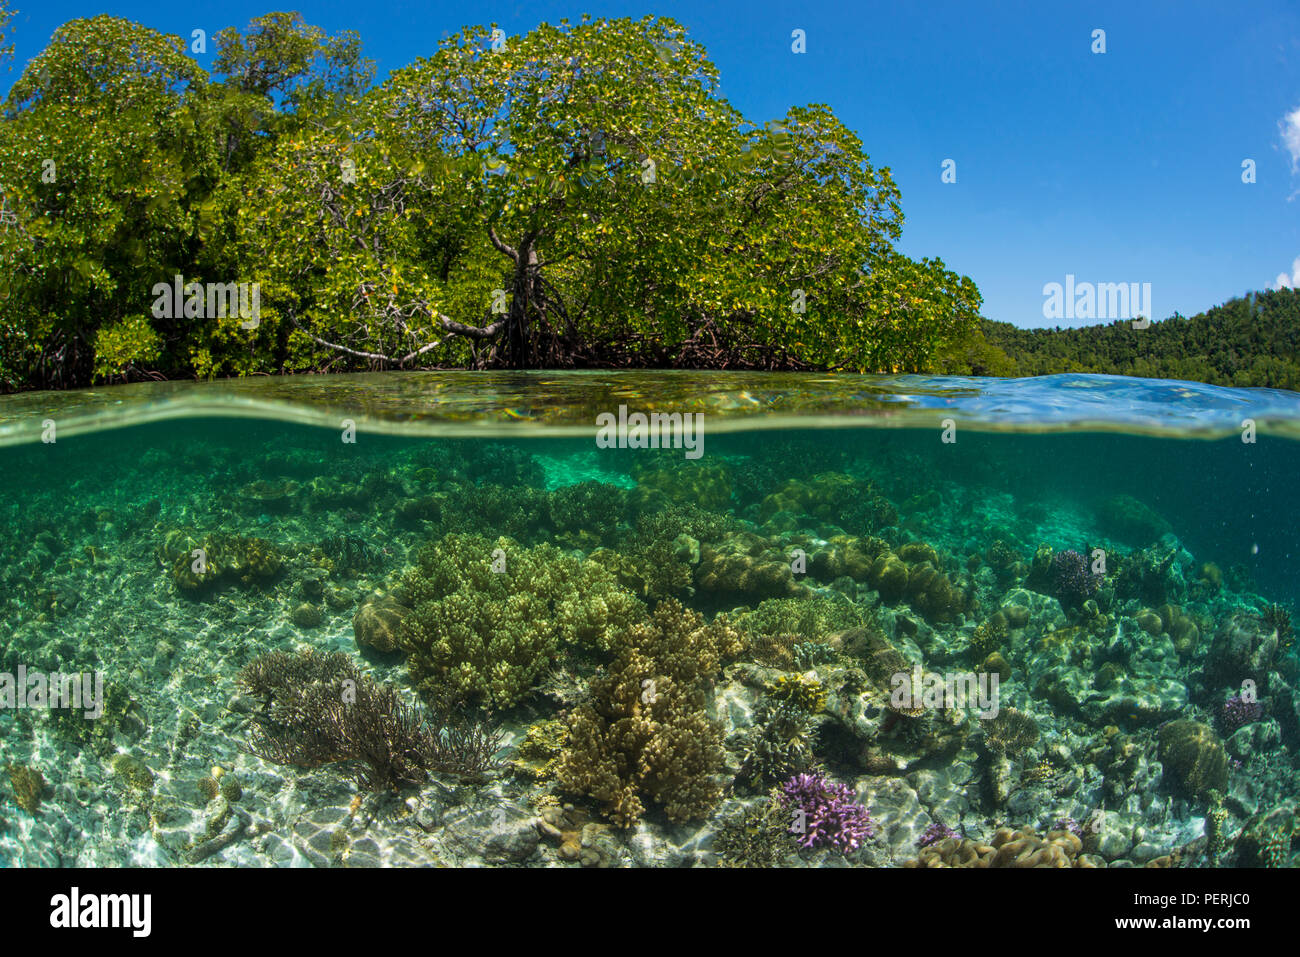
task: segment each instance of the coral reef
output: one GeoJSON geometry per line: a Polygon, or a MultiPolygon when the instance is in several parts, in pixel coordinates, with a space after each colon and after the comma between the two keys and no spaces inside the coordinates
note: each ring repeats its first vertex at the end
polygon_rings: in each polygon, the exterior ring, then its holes
{"type": "Polygon", "coordinates": [[[1061,602],[1064,607],[1077,608],[1099,590],[1102,580],[1102,576],[1092,571],[1087,558],[1082,554],[1072,549],[1054,553],[1051,565],[1051,578],[1052,592],[1061,602]]]}
{"type": "Polygon", "coordinates": [[[263,708],[256,716],[247,751],[275,763],[311,768],[334,763],[351,763],[358,786],[368,790],[396,789],[421,783],[429,770],[473,777],[492,767],[498,736],[481,722],[432,715],[404,702],[397,688],[379,685],[362,673],[343,652],[321,654],[308,649],[296,655],[272,651],[253,660],[240,672],[239,681],[244,690],[263,699],[263,708]]]}
{"type": "Polygon", "coordinates": [[[866,808],[855,801],[852,790],[846,785],[830,781],[819,773],[794,775],[781,788],[777,799],[791,817],[790,832],[798,836],[800,846],[807,848],[827,846],[847,855],[875,835],[875,827],[866,808]]]}
{"type": "Polygon", "coordinates": [[[278,548],[267,540],[214,533],[200,539],[183,538],[183,547],[179,554],[173,549],[169,563],[171,580],[178,590],[193,597],[204,597],[223,584],[237,582],[245,586],[264,585],[275,579],[281,571],[283,559],[278,548]]]}
{"type": "Polygon", "coordinates": [[[820,681],[803,675],[781,675],[766,688],[766,693],[774,700],[790,704],[801,711],[811,715],[822,711],[825,707],[828,695],[820,681]]]}
{"type": "Polygon", "coordinates": [[[564,791],[597,799],[610,819],[617,827],[630,827],[643,816],[646,800],[661,806],[669,820],[678,822],[706,816],[718,802],[722,788],[716,778],[723,764],[721,726],[706,713],[707,696],[724,659],[740,652],[740,635],[723,619],[706,624],[702,616],[670,599],[657,605],[649,621],[617,633],[610,642],[615,657],[603,676],[590,681],[590,701],[570,713],[568,741],[558,760],[557,778],[564,791]]]}
{"type": "Polygon", "coordinates": [[[1176,783],[1192,796],[1202,796],[1211,789],[1222,791],[1228,786],[1228,759],[1221,740],[1208,725],[1189,719],[1178,719],[1159,728],[1159,760],[1176,783]]]}
{"type": "Polygon", "coordinates": [[[713,846],[721,866],[739,868],[761,868],[781,866],[796,849],[797,845],[789,830],[790,815],[778,800],[768,799],[723,818],[714,837],[713,846]]]}
{"type": "Polygon", "coordinates": [[[402,622],[410,613],[410,609],[390,595],[376,594],[366,601],[359,607],[353,619],[354,637],[359,648],[370,648],[381,653],[390,653],[398,650],[402,622]]]}
{"type": "Polygon", "coordinates": [[[34,815],[38,812],[46,785],[44,778],[39,770],[26,765],[10,764],[7,769],[15,804],[28,813],[34,815]]]}
{"type": "Polygon", "coordinates": [[[963,838],[949,837],[922,849],[917,859],[904,863],[904,867],[940,868],[947,867],[1001,868],[1088,868],[1105,867],[1104,862],[1082,852],[1083,844],[1080,838],[1068,830],[1055,830],[1041,837],[1028,827],[1018,831],[1000,827],[988,843],[963,838]]]}
{"type": "Polygon", "coordinates": [[[399,643],[416,687],[431,700],[455,699],[485,702],[495,707],[510,707],[535,688],[563,646],[607,649],[610,634],[643,618],[644,606],[597,563],[567,556],[549,544],[525,548],[504,537],[493,541],[481,536],[450,534],[420,550],[414,566],[403,577],[403,592],[413,611],[399,624],[399,643]]]}
{"type": "Polygon", "coordinates": [[[754,725],[747,733],[741,748],[742,758],[739,778],[757,785],[776,783],[812,768],[815,760],[811,744],[811,718],[807,711],[785,702],[774,705],[765,705],[761,707],[754,725]]]}

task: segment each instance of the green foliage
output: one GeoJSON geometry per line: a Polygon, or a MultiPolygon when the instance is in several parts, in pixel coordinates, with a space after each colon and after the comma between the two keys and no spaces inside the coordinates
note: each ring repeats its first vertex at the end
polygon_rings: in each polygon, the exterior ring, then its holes
{"type": "Polygon", "coordinates": [[[976,323],[980,297],[973,284],[933,260],[911,261],[894,250],[903,218],[890,170],[873,168],[858,139],[821,104],[795,108],[763,127],[748,122],[720,96],[718,72],[678,23],[650,17],[543,24],[494,51],[489,27],[470,27],[377,86],[355,33],[326,34],[294,13],[272,13],[217,34],[213,76],[196,67],[181,40],[108,16],[66,23],[13,89],[0,130],[0,178],[17,225],[0,231],[0,375],[6,388],[87,384],[92,378],[491,364],[509,366],[637,363],[898,370],[928,369],[945,343],[963,340],[976,323]],[[263,306],[257,328],[243,328],[240,318],[148,319],[152,285],[180,274],[189,282],[258,282],[263,306]],[[57,182],[41,180],[43,159],[55,159],[57,182]]]}
{"type": "Polygon", "coordinates": [[[0,63],[12,58],[14,48],[9,38],[11,21],[17,12],[9,9],[8,0],[0,0],[0,63]]]}
{"type": "MultiPolygon", "coordinates": [[[[207,119],[208,84],[177,36],[168,37],[117,17],[70,21],[56,31],[48,48],[30,62],[10,92],[0,130],[0,179],[18,223],[0,231],[0,271],[6,278],[0,298],[0,364],[23,383],[54,385],[84,384],[92,374],[97,330],[143,314],[152,301],[151,285],[188,266],[200,232],[200,199],[217,180],[216,154],[207,119]]],[[[166,321],[155,328],[164,338],[181,334],[181,327],[166,321]]],[[[107,343],[120,343],[121,335],[109,335],[107,343]]]]}
{"type": "Polygon", "coordinates": [[[1153,323],[1146,329],[1133,329],[1130,320],[1073,329],[1019,329],[1007,323],[984,322],[983,333],[988,343],[1004,351],[1015,365],[1011,375],[1028,376],[1077,372],[1180,379],[1227,386],[1283,388],[1300,392],[1300,290],[1280,289],[1236,299],[1190,318],[1178,315],[1153,323]]]}
{"type": "Polygon", "coordinates": [[[162,350],[162,340],[143,316],[133,316],[122,320],[109,327],[101,327],[97,332],[94,343],[95,363],[94,373],[97,378],[110,379],[120,375],[129,377],[131,371],[141,366],[154,364],[160,357],[162,350]]]}

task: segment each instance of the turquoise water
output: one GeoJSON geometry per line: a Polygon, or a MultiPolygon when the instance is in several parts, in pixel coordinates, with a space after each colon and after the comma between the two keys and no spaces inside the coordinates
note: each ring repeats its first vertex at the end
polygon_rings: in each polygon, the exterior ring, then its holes
{"type": "Polygon", "coordinates": [[[138,386],[0,398],[0,858],[18,866],[223,865],[823,866],[1068,865],[1288,866],[1293,863],[1300,701],[1291,611],[1300,597],[1295,478],[1300,462],[1300,395],[1082,375],[1023,380],[666,373],[422,374],[138,386]],[[626,411],[703,414],[698,458],[686,448],[601,448],[596,417],[626,411]],[[19,674],[99,676],[103,714],[93,717],[18,693],[19,674]],[[980,701],[950,694],[968,675],[980,701]]]}

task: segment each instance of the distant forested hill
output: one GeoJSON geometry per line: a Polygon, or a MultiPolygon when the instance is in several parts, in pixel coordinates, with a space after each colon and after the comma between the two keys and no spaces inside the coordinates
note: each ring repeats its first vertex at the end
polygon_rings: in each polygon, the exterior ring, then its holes
{"type": "Polygon", "coordinates": [[[1233,300],[1190,318],[1176,315],[1141,330],[1133,328],[1130,320],[1072,329],[1020,329],[1007,322],[983,321],[983,342],[969,339],[943,363],[943,372],[1024,376],[1072,372],[1087,372],[1189,380],[1221,385],[1271,387],[1300,391],[1300,290],[1284,289],[1233,300]]]}

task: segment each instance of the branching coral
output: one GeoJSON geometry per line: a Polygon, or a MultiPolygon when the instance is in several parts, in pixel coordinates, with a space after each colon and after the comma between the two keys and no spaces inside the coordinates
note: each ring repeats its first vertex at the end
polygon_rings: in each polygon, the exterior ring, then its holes
{"type": "Polygon", "coordinates": [[[816,714],[824,710],[829,694],[819,680],[801,675],[782,675],[766,689],[768,695],[775,700],[788,703],[808,714],[816,714]]]}
{"type": "Polygon", "coordinates": [[[1013,708],[1002,708],[997,715],[986,722],[985,733],[985,744],[993,753],[1015,756],[1032,746],[1038,739],[1039,730],[1035,721],[1029,716],[1013,708]]]}
{"type": "Polygon", "coordinates": [[[319,654],[309,649],[297,655],[275,651],[256,658],[241,671],[238,681],[246,691],[263,699],[264,707],[255,719],[248,751],[267,760],[307,768],[340,762],[353,764],[358,785],[372,791],[420,784],[429,770],[473,777],[492,767],[499,737],[481,722],[431,715],[404,702],[398,689],[377,683],[361,673],[344,653],[319,654]]]}
{"type": "Polygon", "coordinates": [[[754,868],[779,866],[796,848],[795,840],[788,830],[789,814],[778,801],[769,799],[727,817],[720,822],[713,844],[721,865],[725,867],[754,868]]]}
{"type": "Polygon", "coordinates": [[[568,741],[558,761],[557,777],[563,790],[600,800],[609,818],[619,827],[630,827],[643,815],[646,800],[662,806],[667,817],[674,822],[703,818],[715,805],[722,791],[715,777],[722,767],[722,730],[706,712],[708,693],[724,659],[739,653],[740,636],[723,618],[706,624],[702,616],[669,599],[658,604],[650,620],[619,632],[611,640],[614,659],[603,676],[590,681],[590,701],[570,713],[568,741]]]}
{"type": "Polygon", "coordinates": [[[855,801],[852,790],[846,785],[829,781],[820,773],[795,775],[782,786],[778,800],[792,817],[790,831],[798,836],[802,847],[828,846],[846,854],[855,850],[874,835],[875,827],[865,807],[855,801]]]}
{"type": "Polygon", "coordinates": [[[478,699],[497,707],[510,707],[536,686],[564,645],[607,649],[610,634],[643,618],[645,609],[639,600],[618,585],[608,571],[592,561],[567,556],[548,544],[525,549],[508,539],[490,540],[481,536],[452,534],[422,549],[402,584],[412,611],[399,625],[399,646],[408,654],[407,663],[416,686],[430,699],[478,699]]]}
{"type": "Polygon", "coordinates": [[[745,737],[740,777],[756,784],[775,783],[812,768],[815,760],[811,745],[811,719],[807,712],[791,704],[782,702],[776,705],[763,707],[753,728],[748,731],[745,737]]]}
{"type": "Polygon", "coordinates": [[[1097,592],[1102,582],[1102,576],[1092,571],[1085,556],[1073,549],[1055,553],[1052,559],[1051,570],[1053,594],[1059,599],[1064,607],[1077,607],[1097,592]]]}

